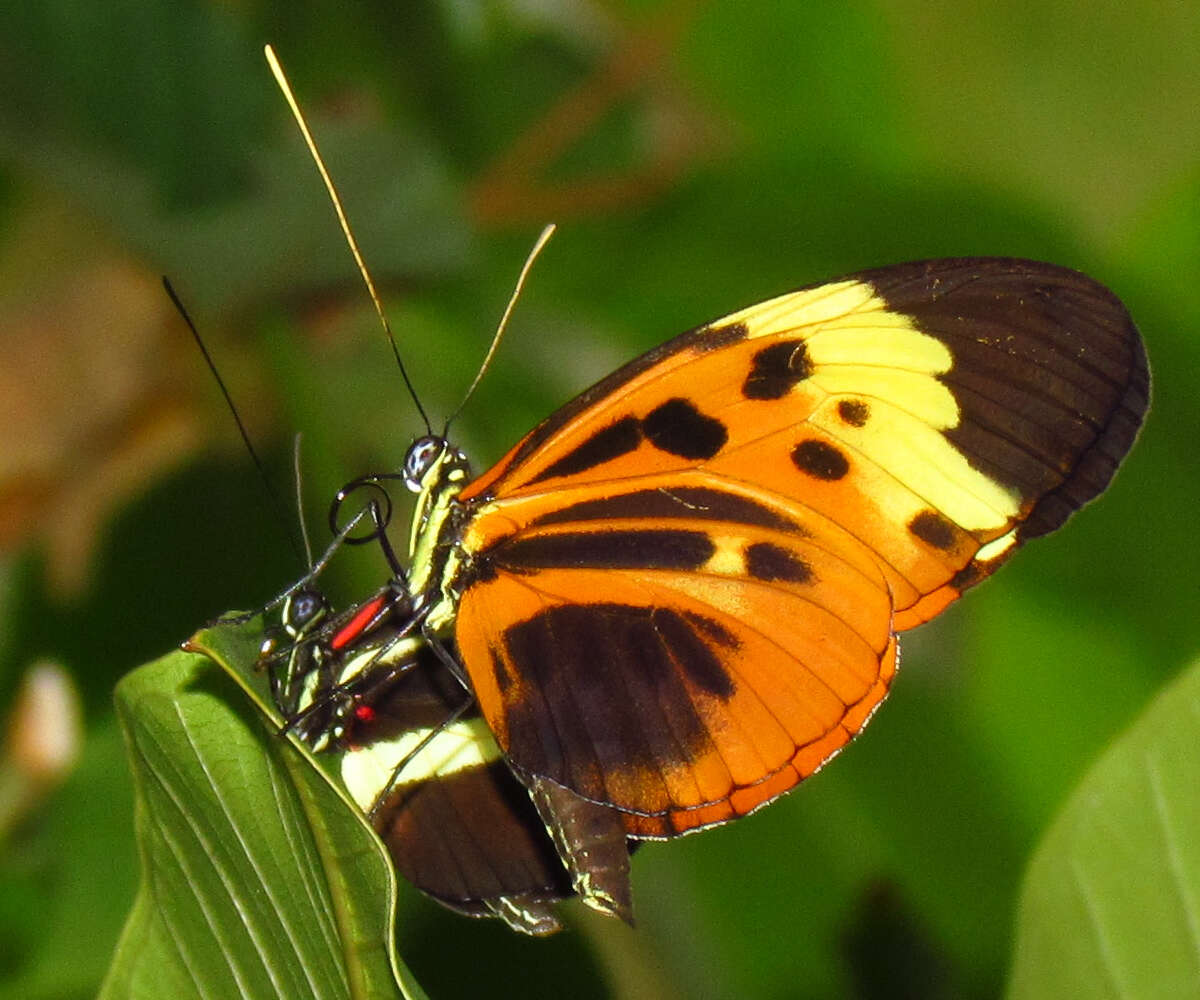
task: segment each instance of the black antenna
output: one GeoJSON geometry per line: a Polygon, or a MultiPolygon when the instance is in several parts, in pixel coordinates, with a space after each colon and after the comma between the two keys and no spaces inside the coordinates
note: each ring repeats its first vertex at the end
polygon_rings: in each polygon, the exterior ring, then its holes
{"type": "Polygon", "coordinates": [[[404,382],[426,428],[427,433],[432,434],[431,424],[402,361],[396,340],[385,314],[374,284],[348,222],[339,196],[281,66],[271,46],[266,44],[264,51],[267,61],[300,129],[332,201],[338,220],[390,344],[404,382]]]}
{"type": "MultiPolygon", "coordinates": [[[[162,282],[165,290],[177,311],[187,326],[222,394],[235,422],[243,442],[258,472],[262,483],[277,517],[281,517],[281,523],[287,523],[286,510],[272,486],[264,465],[253,444],[225,383],[194,323],[168,278],[163,275],[162,282]]],[[[303,555],[296,549],[294,537],[289,533],[289,541],[297,555],[303,555]]],[[[305,566],[311,565],[307,560],[305,566]]]]}
{"type": "Polygon", "coordinates": [[[555,224],[549,223],[542,231],[528,255],[519,275],[513,291],[495,332],[490,346],[481,365],[460,404],[445,421],[442,437],[446,437],[451,423],[463,410],[484,376],[495,354],[521,291],[534,262],[555,231],[555,224]]]}

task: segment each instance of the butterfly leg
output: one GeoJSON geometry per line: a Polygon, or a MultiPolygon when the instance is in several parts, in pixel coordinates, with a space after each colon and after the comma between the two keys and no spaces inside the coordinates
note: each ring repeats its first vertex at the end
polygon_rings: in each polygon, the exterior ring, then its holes
{"type": "Polygon", "coordinates": [[[422,633],[426,642],[449,672],[471,696],[472,702],[474,698],[474,692],[467,674],[454,652],[450,650],[446,643],[432,630],[428,630],[423,625],[422,633]]]}
{"type": "Polygon", "coordinates": [[[443,733],[463,716],[475,703],[473,697],[468,697],[458,706],[451,710],[439,724],[428,732],[396,765],[390,778],[381,794],[376,799],[367,815],[368,820],[374,822],[376,815],[388,799],[392,791],[400,782],[403,771],[443,733]]]}

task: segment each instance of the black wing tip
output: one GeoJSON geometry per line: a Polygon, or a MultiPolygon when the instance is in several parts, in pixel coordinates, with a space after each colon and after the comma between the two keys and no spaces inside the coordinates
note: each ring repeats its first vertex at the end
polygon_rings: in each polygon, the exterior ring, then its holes
{"type": "Polygon", "coordinates": [[[1084,273],[1062,265],[1015,257],[961,257],[924,260],[866,270],[849,277],[870,284],[891,310],[924,318],[951,307],[937,307],[937,302],[953,294],[957,303],[962,297],[1008,299],[1038,296],[1057,305],[1047,310],[1054,323],[1073,328],[1072,319],[1079,318],[1083,342],[1096,352],[1096,362],[1113,389],[1103,408],[1104,419],[1091,443],[1079,454],[1067,479],[1037,500],[1020,530],[1023,539],[1055,531],[1076,511],[1101,494],[1107,488],[1137,438],[1150,402],[1150,373],[1144,342],[1126,306],[1110,288],[1084,273]]]}

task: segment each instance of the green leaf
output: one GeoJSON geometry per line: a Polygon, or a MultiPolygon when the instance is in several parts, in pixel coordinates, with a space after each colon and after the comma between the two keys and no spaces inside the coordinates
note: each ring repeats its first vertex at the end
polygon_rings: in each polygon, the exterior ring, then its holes
{"type": "MultiPolygon", "coordinates": [[[[101,997],[241,997],[388,998],[397,996],[392,919],[396,882],[381,844],[312,758],[290,741],[279,737],[248,674],[260,634],[256,628],[224,626],[200,633],[193,642],[213,658],[179,651],[141,668],[120,682],[116,699],[135,779],[137,832],[143,879],[102,992],[101,997]]],[[[415,984],[406,983],[405,996],[424,996],[415,984]]]]}
{"type": "Polygon", "coordinates": [[[1019,909],[1017,943],[1009,996],[1013,1000],[1048,997],[1097,998],[1171,998],[1195,995],[1200,976],[1200,663],[1168,687],[1092,769],[1044,838],[1027,872],[1019,909]]]}

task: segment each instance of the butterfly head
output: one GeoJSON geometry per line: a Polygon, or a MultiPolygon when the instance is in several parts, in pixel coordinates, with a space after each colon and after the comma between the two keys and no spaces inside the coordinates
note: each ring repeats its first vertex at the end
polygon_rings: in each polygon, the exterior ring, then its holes
{"type": "Polygon", "coordinates": [[[408,489],[419,494],[449,448],[444,438],[432,435],[425,435],[415,440],[409,448],[404,463],[404,482],[408,489]]]}
{"type": "Polygon", "coordinates": [[[316,682],[321,653],[318,637],[330,608],[323,594],[303,586],[289,595],[284,605],[279,625],[266,630],[258,652],[257,668],[268,671],[273,699],[285,717],[290,717],[298,710],[307,690],[316,682]]]}
{"type": "Polygon", "coordinates": [[[415,440],[409,448],[403,466],[403,480],[408,489],[415,493],[427,492],[433,484],[440,482],[460,482],[465,480],[468,470],[465,455],[458,449],[452,446],[443,436],[425,435],[415,440]]]}
{"type": "Polygon", "coordinates": [[[322,621],[329,611],[328,602],[320,592],[306,587],[295,591],[286,599],[281,617],[283,627],[291,639],[302,639],[318,624],[322,621]]]}
{"type": "Polygon", "coordinates": [[[266,630],[259,652],[258,661],[260,665],[266,665],[292,650],[315,631],[329,610],[326,600],[319,592],[303,587],[291,594],[284,603],[280,625],[266,630]]]}

